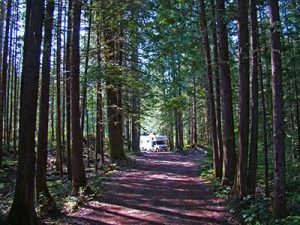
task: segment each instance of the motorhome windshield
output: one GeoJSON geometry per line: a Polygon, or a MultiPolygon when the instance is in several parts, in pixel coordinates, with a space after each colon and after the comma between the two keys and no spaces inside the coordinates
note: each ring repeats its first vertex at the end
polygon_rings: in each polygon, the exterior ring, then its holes
{"type": "Polygon", "coordinates": [[[155,141],[154,140],[153,145],[165,145],[165,141],[155,141]]]}

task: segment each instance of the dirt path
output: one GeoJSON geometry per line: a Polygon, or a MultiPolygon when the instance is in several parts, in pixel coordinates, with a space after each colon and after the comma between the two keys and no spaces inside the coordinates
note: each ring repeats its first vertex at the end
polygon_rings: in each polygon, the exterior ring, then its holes
{"type": "Polygon", "coordinates": [[[199,151],[192,151],[188,155],[184,155],[172,153],[148,153],[143,156],[137,158],[138,163],[127,170],[119,173],[104,184],[104,194],[96,201],[92,201],[78,212],[74,214],[70,215],[74,224],[116,224],[120,225],[149,224],[153,225],[164,224],[173,225],[178,224],[182,225],[203,224],[207,225],[212,224],[234,224],[230,218],[230,214],[226,212],[223,200],[215,198],[207,186],[198,179],[198,173],[199,169],[198,164],[199,160],[203,158],[204,154],[199,151]]]}

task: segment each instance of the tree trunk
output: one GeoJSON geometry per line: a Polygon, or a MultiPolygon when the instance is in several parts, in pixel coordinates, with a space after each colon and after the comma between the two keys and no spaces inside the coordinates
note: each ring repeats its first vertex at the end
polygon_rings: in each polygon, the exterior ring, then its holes
{"type": "Polygon", "coordinates": [[[96,152],[100,154],[101,158],[101,163],[104,164],[104,134],[103,113],[102,109],[103,105],[102,100],[102,82],[100,79],[97,84],[97,117],[96,136],[96,152]]]}
{"type": "Polygon", "coordinates": [[[169,126],[170,126],[169,131],[168,140],[169,138],[169,146],[170,150],[173,150],[174,148],[174,128],[173,121],[173,117],[171,114],[170,118],[171,116],[171,122],[169,126]]]}
{"type": "Polygon", "coordinates": [[[87,42],[86,55],[85,62],[84,79],[82,91],[82,97],[81,116],[81,121],[82,137],[84,133],[84,127],[85,121],[84,121],[87,109],[86,103],[87,101],[87,77],[89,62],[90,46],[91,28],[93,12],[92,10],[93,0],[91,0],[90,3],[89,15],[88,24],[87,42]]]}
{"type": "Polygon", "coordinates": [[[196,98],[197,91],[196,80],[196,76],[194,73],[193,80],[193,90],[192,107],[192,125],[191,136],[192,136],[191,140],[191,144],[193,145],[197,144],[197,111],[197,96],[196,98]]]}
{"type": "Polygon", "coordinates": [[[139,148],[140,140],[140,121],[139,123],[140,116],[139,101],[138,97],[139,98],[135,93],[132,98],[132,111],[133,109],[132,124],[131,122],[132,128],[131,127],[132,133],[132,149],[134,153],[136,153],[140,152],[140,146],[139,148]]]}
{"type": "MultiPolygon", "coordinates": [[[[96,105],[97,110],[97,114],[96,119],[97,117],[96,128],[96,151],[95,149],[96,157],[96,165],[97,165],[97,154],[99,153],[101,156],[101,161],[103,165],[105,161],[104,156],[104,128],[103,113],[102,106],[103,108],[102,91],[102,78],[100,75],[99,78],[97,85],[97,107],[96,105]]],[[[100,69],[101,63],[101,49],[100,32],[97,32],[97,42],[98,46],[97,51],[97,62],[100,69]]],[[[96,166],[96,170],[97,170],[97,166],[96,166]]]]}
{"type": "Polygon", "coordinates": [[[220,155],[218,149],[217,131],[216,126],[215,100],[214,95],[214,91],[213,78],[211,60],[210,45],[209,41],[208,34],[206,19],[206,12],[204,0],[199,0],[200,6],[200,22],[203,40],[203,45],[205,52],[206,63],[207,75],[208,89],[208,93],[209,99],[208,99],[210,111],[210,120],[211,132],[213,144],[213,155],[214,173],[216,177],[221,178],[222,178],[222,163],[220,160],[220,155]]]}
{"type": "Polygon", "coordinates": [[[6,104],[5,108],[6,108],[5,114],[6,112],[5,119],[5,139],[8,152],[10,149],[11,132],[12,112],[11,108],[12,104],[12,89],[13,77],[14,69],[13,60],[13,56],[12,56],[14,52],[13,43],[14,38],[13,37],[13,33],[15,25],[14,26],[15,20],[11,21],[11,22],[9,34],[9,51],[8,55],[9,59],[8,63],[8,67],[7,76],[8,74],[7,83],[7,91],[6,104]]]}
{"type": "MultiPolygon", "coordinates": [[[[5,21],[5,4],[3,0],[0,3],[0,71],[3,71],[3,33],[5,21]]],[[[0,145],[0,167],[1,167],[3,159],[3,143],[2,139],[3,133],[3,125],[0,125],[0,145]]],[[[2,77],[0,80],[0,89],[1,87],[2,77]]],[[[2,100],[0,99],[0,103],[1,105],[2,104],[2,100]]],[[[0,106],[1,108],[2,106],[0,105],[0,106]]],[[[0,90],[1,92],[1,88],[0,90]]],[[[0,120],[1,122],[1,118],[0,120]]],[[[0,97],[1,98],[1,95],[0,97]]],[[[1,116],[2,118],[2,115],[1,116]]]]}
{"type": "Polygon", "coordinates": [[[20,100],[20,118],[19,141],[19,153],[18,162],[17,177],[14,197],[11,209],[10,210],[7,223],[13,225],[19,225],[21,220],[24,225],[38,224],[34,205],[34,188],[35,166],[35,141],[36,117],[38,93],[38,85],[40,61],[41,44],[42,36],[42,30],[44,14],[44,0],[29,0],[26,4],[26,18],[24,40],[23,65],[22,74],[22,78],[20,100]],[[40,18],[31,20],[30,18],[40,18]]]}
{"type": "Polygon", "coordinates": [[[62,163],[62,159],[61,138],[61,32],[62,12],[62,0],[58,0],[58,9],[57,30],[57,44],[56,65],[56,115],[56,171],[59,171],[61,178],[63,174],[62,163]]]}
{"type": "Polygon", "coordinates": [[[248,162],[249,128],[249,65],[249,43],[248,20],[248,1],[242,0],[237,0],[238,25],[239,55],[239,96],[240,94],[239,103],[239,131],[238,142],[239,152],[238,156],[237,179],[237,183],[236,183],[239,197],[243,197],[247,195],[247,168],[248,162]]]}
{"type": "Polygon", "coordinates": [[[132,109],[132,105],[130,103],[130,91],[127,89],[124,94],[123,97],[122,101],[124,102],[124,108],[127,113],[128,114],[124,115],[123,126],[124,141],[125,141],[127,147],[126,151],[131,152],[132,150],[132,145],[131,136],[132,138],[131,131],[131,118],[130,113],[132,113],[130,110],[131,107],[132,109]]]}
{"type": "Polygon", "coordinates": [[[183,135],[184,137],[183,130],[183,120],[182,116],[183,118],[182,112],[180,109],[178,112],[178,124],[179,128],[178,126],[179,134],[179,149],[182,150],[184,149],[184,144],[183,135]]]}
{"type": "Polygon", "coordinates": [[[215,5],[214,0],[211,0],[210,3],[211,3],[212,15],[212,26],[211,24],[212,32],[213,46],[214,58],[213,60],[214,64],[213,71],[214,69],[215,85],[215,93],[216,99],[215,97],[216,107],[216,126],[217,132],[218,146],[219,158],[222,168],[222,173],[223,171],[223,150],[222,129],[222,123],[221,110],[220,81],[219,70],[218,66],[219,62],[218,45],[217,37],[216,22],[215,9],[215,5]]]}
{"type": "Polygon", "coordinates": [[[108,27],[108,29],[105,33],[105,40],[107,47],[106,51],[104,55],[106,56],[106,61],[110,68],[106,70],[106,84],[107,106],[108,128],[110,151],[110,156],[112,161],[116,161],[121,160],[125,158],[125,154],[123,144],[123,131],[122,127],[123,123],[122,118],[122,104],[121,87],[120,82],[118,78],[120,76],[121,70],[112,64],[117,64],[121,66],[122,58],[120,41],[117,41],[117,29],[115,28],[108,27]]]}
{"type": "Polygon", "coordinates": [[[222,105],[223,123],[223,134],[224,168],[224,174],[222,182],[223,185],[233,185],[235,177],[236,171],[236,158],[235,145],[234,128],[233,111],[232,102],[231,83],[230,70],[229,59],[228,46],[227,27],[225,23],[225,7],[224,0],[216,0],[216,7],[217,29],[217,33],[219,44],[218,48],[219,50],[219,61],[221,92],[222,105]]]}
{"type": "Polygon", "coordinates": [[[72,24],[72,8],[73,0],[69,0],[68,9],[67,33],[66,54],[66,60],[65,58],[66,66],[66,138],[67,166],[68,179],[72,180],[72,169],[71,164],[72,166],[71,157],[71,98],[70,94],[71,88],[70,63],[71,40],[72,24]]]}
{"type": "Polygon", "coordinates": [[[249,194],[255,195],[256,186],[257,166],[257,159],[258,137],[258,59],[259,55],[258,42],[258,30],[257,11],[256,0],[250,0],[249,3],[250,12],[251,34],[251,50],[252,54],[251,63],[252,70],[251,71],[251,80],[252,88],[251,86],[252,98],[251,113],[252,117],[251,124],[250,150],[249,155],[248,180],[248,186],[249,194]]]}
{"type": "MultiPolygon", "coordinates": [[[[136,153],[140,152],[140,146],[139,148],[140,140],[140,116],[139,97],[139,90],[137,89],[133,89],[132,100],[131,99],[132,105],[132,121],[131,125],[132,125],[131,129],[132,141],[132,149],[134,153],[136,153]]],[[[139,79],[138,68],[138,45],[137,43],[133,43],[134,46],[132,50],[132,56],[133,74],[135,80],[137,81],[141,80],[139,79]]]]}
{"type": "MultiPolygon", "coordinates": [[[[17,76],[17,72],[15,73],[14,88],[14,120],[13,125],[14,129],[13,136],[13,145],[15,157],[16,159],[17,151],[17,135],[18,127],[17,129],[18,121],[18,104],[19,94],[18,96],[19,90],[18,92],[19,87],[18,83],[19,80],[17,76]]],[[[17,62],[15,62],[16,68],[17,70],[17,62]]],[[[15,56],[16,58],[16,55],[15,56]]]]}
{"type": "Polygon", "coordinates": [[[73,13],[72,20],[71,50],[70,55],[70,64],[71,72],[70,76],[71,80],[71,111],[72,133],[71,131],[72,139],[72,151],[71,155],[72,167],[72,182],[73,194],[77,194],[79,190],[79,187],[86,187],[87,183],[83,158],[83,145],[82,134],[80,126],[80,114],[79,99],[80,94],[79,85],[80,63],[80,50],[79,46],[80,32],[81,5],[81,0],[74,0],[72,9],[73,13]]]}
{"type": "Polygon", "coordinates": [[[272,88],[273,110],[273,137],[274,171],[274,184],[273,195],[274,199],[273,208],[273,213],[275,218],[285,218],[287,215],[286,197],[285,172],[285,143],[284,120],[283,101],[282,78],[281,50],[281,42],[280,37],[281,33],[280,28],[280,16],[279,11],[278,0],[269,0],[270,24],[271,53],[272,71],[272,88]]]}
{"type": "Polygon", "coordinates": [[[176,136],[176,140],[175,145],[177,150],[182,151],[184,146],[183,145],[183,131],[182,116],[181,109],[176,108],[175,111],[175,122],[176,136]]]}
{"type": "Polygon", "coordinates": [[[3,130],[4,118],[4,114],[6,114],[6,102],[7,84],[8,60],[9,34],[10,28],[10,24],[11,10],[12,0],[8,0],[7,2],[6,9],[7,10],[6,17],[5,36],[4,40],[3,53],[2,72],[2,76],[0,82],[0,133],[0,167],[2,163],[3,147],[3,130]]]}
{"type": "Polygon", "coordinates": [[[299,103],[298,92],[298,88],[297,81],[298,83],[296,68],[296,60],[295,56],[294,45],[292,51],[293,63],[293,80],[294,84],[295,100],[295,106],[296,116],[295,114],[296,120],[297,128],[298,146],[295,148],[298,148],[298,153],[296,151],[295,149],[294,158],[296,158],[297,157],[297,153],[298,154],[298,159],[300,159],[300,126],[299,109],[299,103]]]}
{"type": "Polygon", "coordinates": [[[6,143],[8,150],[10,150],[11,144],[10,145],[11,139],[12,130],[13,106],[13,89],[14,75],[15,71],[13,54],[17,53],[16,52],[15,49],[16,49],[13,34],[18,32],[15,29],[15,18],[12,22],[12,24],[10,30],[10,38],[9,57],[9,69],[10,67],[9,76],[9,83],[8,87],[7,106],[8,110],[7,111],[7,117],[6,124],[7,134],[6,143]]]}
{"type": "Polygon", "coordinates": [[[175,149],[178,150],[180,149],[179,138],[179,133],[178,118],[178,114],[177,110],[178,111],[176,107],[174,111],[175,123],[175,149]]]}
{"type": "MultiPolygon", "coordinates": [[[[262,108],[263,118],[263,142],[264,162],[264,174],[265,190],[265,194],[267,198],[269,195],[269,171],[268,152],[268,139],[267,122],[266,107],[264,89],[263,75],[261,58],[259,55],[259,67],[260,79],[261,99],[262,108]]],[[[259,42],[258,43],[258,49],[260,49],[259,42]]]]}
{"type": "Polygon", "coordinates": [[[54,5],[54,1],[48,0],[44,24],[44,28],[45,32],[44,37],[43,56],[42,63],[42,71],[41,92],[39,108],[39,119],[38,142],[37,155],[36,178],[36,194],[38,199],[39,194],[42,193],[47,197],[50,197],[46,181],[47,158],[48,138],[49,99],[50,76],[51,62],[51,49],[52,39],[53,19],[54,5]]]}
{"type": "MultiPolygon", "coordinates": [[[[55,137],[55,127],[54,123],[55,125],[54,118],[54,100],[55,96],[54,91],[55,90],[51,89],[51,106],[50,106],[51,108],[50,112],[51,116],[50,114],[51,120],[51,147],[52,149],[55,138],[54,135],[55,137]]],[[[55,84],[54,86],[54,77],[51,81],[51,76],[50,78],[50,82],[53,84],[51,84],[54,89],[55,84]]]]}
{"type": "Polygon", "coordinates": [[[62,39],[63,45],[62,68],[63,68],[62,75],[61,75],[63,80],[62,81],[62,129],[61,127],[62,133],[62,151],[63,163],[66,162],[66,138],[65,134],[66,118],[66,38],[67,40],[66,35],[68,32],[66,31],[67,27],[67,17],[68,13],[67,8],[67,3],[63,3],[62,13],[63,12],[64,13],[62,17],[63,18],[63,22],[62,23],[64,28],[62,31],[63,37],[63,41],[62,39]]]}
{"type": "Polygon", "coordinates": [[[16,1],[16,16],[14,25],[15,27],[15,44],[14,42],[15,47],[13,59],[14,71],[14,80],[12,90],[13,88],[13,105],[12,109],[13,117],[13,123],[12,127],[13,131],[12,136],[13,134],[13,144],[14,158],[16,158],[17,154],[17,128],[18,122],[17,124],[18,108],[18,98],[19,100],[18,93],[18,76],[19,62],[17,62],[18,50],[17,52],[18,48],[15,46],[18,46],[18,38],[17,40],[18,35],[18,31],[19,13],[19,8],[18,1],[16,1]]]}
{"type": "Polygon", "coordinates": [[[2,71],[2,68],[3,64],[2,66],[3,54],[3,32],[5,21],[4,23],[5,19],[5,5],[4,0],[1,0],[0,3],[0,71],[2,71]]]}

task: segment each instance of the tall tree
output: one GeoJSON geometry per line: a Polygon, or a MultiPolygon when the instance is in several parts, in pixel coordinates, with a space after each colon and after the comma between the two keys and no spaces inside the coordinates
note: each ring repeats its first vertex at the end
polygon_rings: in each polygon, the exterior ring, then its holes
{"type": "Polygon", "coordinates": [[[214,68],[215,86],[215,93],[216,99],[215,97],[216,107],[216,124],[217,128],[218,148],[221,163],[223,163],[223,148],[222,131],[222,127],[221,106],[220,85],[220,79],[218,63],[219,64],[218,44],[217,37],[216,23],[215,8],[215,4],[214,0],[211,0],[210,3],[211,5],[212,23],[211,27],[212,31],[213,51],[213,61],[214,65],[213,70],[214,68]]]}
{"type": "Polygon", "coordinates": [[[249,42],[248,19],[248,1],[242,0],[238,0],[237,3],[238,29],[239,51],[238,50],[239,64],[239,93],[240,97],[239,102],[239,126],[238,145],[239,151],[238,156],[237,179],[237,185],[238,191],[239,196],[244,197],[247,193],[247,171],[249,136],[249,42]]]}
{"type": "Polygon", "coordinates": [[[15,29],[15,19],[13,19],[10,28],[10,32],[9,57],[8,83],[7,86],[7,101],[6,99],[7,104],[6,109],[7,107],[6,114],[6,134],[7,132],[6,139],[6,145],[8,150],[10,149],[10,145],[12,129],[12,123],[13,113],[12,115],[13,109],[12,111],[13,105],[13,85],[15,69],[14,66],[14,59],[13,55],[17,52],[15,52],[16,47],[14,39],[14,35],[18,32],[15,29]]]}
{"type": "Polygon", "coordinates": [[[58,6],[57,4],[58,9],[57,28],[57,33],[56,64],[56,171],[60,172],[61,177],[63,175],[62,160],[61,136],[61,60],[61,33],[62,13],[62,0],[58,0],[58,6]]]}
{"type": "Polygon", "coordinates": [[[220,160],[220,153],[218,148],[217,131],[216,123],[215,100],[214,93],[213,76],[212,65],[209,40],[208,33],[206,18],[206,13],[205,4],[204,0],[199,0],[200,6],[200,21],[203,40],[203,45],[205,53],[206,65],[207,74],[208,90],[209,99],[208,100],[210,110],[210,123],[213,142],[213,156],[214,172],[216,177],[221,178],[222,178],[222,163],[220,160]]]}
{"type": "Polygon", "coordinates": [[[280,18],[278,0],[269,0],[270,26],[271,55],[272,71],[272,86],[273,120],[273,137],[274,171],[274,183],[273,196],[274,200],[273,207],[273,213],[276,218],[283,218],[287,216],[286,196],[285,169],[285,143],[284,120],[283,101],[282,78],[281,46],[281,42],[280,38],[281,33],[280,22],[280,18]]]}
{"type": "Polygon", "coordinates": [[[249,194],[254,195],[256,187],[257,163],[257,158],[258,136],[258,59],[259,55],[258,42],[258,30],[257,11],[256,0],[250,0],[249,3],[250,13],[251,35],[251,54],[252,52],[251,61],[251,91],[252,95],[251,116],[252,120],[251,121],[251,128],[250,149],[249,156],[248,177],[248,184],[249,194]]]}
{"type": "Polygon", "coordinates": [[[93,18],[92,9],[93,1],[91,0],[90,3],[89,8],[88,25],[87,40],[86,55],[85,60],[84,79],[82,91],[82,97],[81,116],[81,123],[82,135],[84,131],[85,118],[85,115],[87,115],[87,80],[88,82],[87,76],[89,63],[90,47],[91,32],[92,16],[93,18]]]}
{"type": "Polygon", "coordinates": [[[8,217],[7,223],[13,225],[19,225],[21,220],[23,225],[37,224],[37,219],[34,204],[34,191],[35,161],[35,146],[36,114],[37,110],[38,88],[39,71],[43,21],[44,15],[44,0],[28,0],[26,3],[26,18],[24,40],[22,78],[20,100],[20,116],[19,120],[20,124],[19,135],[19,148],[17,177],[13,202],[8,217]]]}
{"type": "MultiPolygon", "coordinates": [[[[104,162],[104,126],[103,115],[103,111],[102,106],[103,108],[102,91],[102,79],[101,74],[98,79],[99,79],[97,83],[97,101],[96,105],[97,111],[96,121],[97,119],[96,126],[96,152],[95,150],[96,156],[96,170],[98,169],[97,158],[97,154],[101,154],[101,159],[102,165],[104,162]]],[[[97,34],[97,46],[98,44],[97,53],[97,59],[98,67],[101,68],[101,50],[100,31],[98,31],[97,34]]]]}
{"type": "Polygon", "coordinates": [[[4,0],[1,0],[0,3],[0,71],[2,71],[2,67],[3,53],[3,32],[5,21],[4,23],[5,19],[5,5],[4,0]]]}
{"type": "Polygon", "coordinates": [[[8,0],[7,2],[6,9],[7,10],[6,17],[5,35],[4,40],[3,53],[2,70],[2,74],[0,82],[0,165],[2,164],[3,144],[3,129],[4,115],[6,112],[6,106],[7,82],[8,64],[8,60],[9,42],[9,38],[10,24],[11,16],[12,0],[8,0]]]}
{"type": "MultiPolygon", "coordinates": [[[[265,99],[265,91],[263,77],[262,66],[261,57],[259,57],[259,67],[260,81],[261,101],[262,108],[263,130],[263,142],[264,162],[264,172],[265,190],[265,194],[268,198],[269,194],[269,171],[268,150],[268,139],[267,120],[266,106],[265,99]]],[[[259,41],[258,44],[258,49],[260,49],[259,45],[259,41]]]]}
{"type": "MultiPolygon", "coordinates": [[[[18,74],[20,62],[18,62],[17,58],[18,54],[17,51],[17,47],[15,47],[14,62],[15,71],[14,76],[15,76],[13,89],[14,95],[13,117],[13,141],[14,157],[16,157],[17,153],[17,142],[18,120],[18,101],[19,97],[18,94],[19,84],[18,86],[19,81],[18,74]]],[[[16,29],[15,36],[15,46],[19,46],[18,45],[19,42],[17,38],[19,33],[17,27],[18,27],[19,15],[19,2],[18,0],[14,3],[16,3],[16,8],[15,27],[15,31],[16,29]]]]}
{"type": "Polygon", "coordinates": [[[79,101],[80,95],[79,84],[80,62],[80,50],[79,46],[80,34],[81,5],[81,0],[74,0],[72,8],[72,25],[71,46],[70,59],[70,63],[71,93],[71,119],[72,127],[71,125],[72,145],[72,151],[71,155],[72,165],[72,193],[76,195],[78,192],[80,187],[86,187],[87,183],[83,158],[83,143],[82,134],[80,126],[80,112],[79,101]]]}
{"type": "MultiPolygon", "coordinates": [[[[132,112],[131,131],[132,148],[133,152],[137,153],[140,152],[139,143],[140,145],[140,106],[139,101],[140,103],[139,95],[139,91],[136,87],[133,91],[131,100],[132,106],[132,112]]],[[[132,46],[131,51],[131,59],[133,78],[137,81],[139,81],[138,54],[138,44],[139,46],[138,39],[138,29],[134,27],[131,37],[132,46]]],[[[138,23],[138,12],[137,4],[132,5],[132,19],[134,23],[138,23]]]]}
{"type": "Polygon", "coordinates": [[[224,0],[216,0],[216,7],[217,29],[218,44],[219,54],[219,64],[220,74],[221,94],[222,101],[223,127],[223,135],[224,167],[224,174],[222,182],[225,185],[233,185],[235,177],[236,171],[236,155],[235,148],[234,125],[232,101],[231,81],[229,59],[228,44],[227,27],[224,16],[225,16],[225,5],[224,0]]]}
{"type": "Polygon", "coordinates": [[[193,94],[192,98],[191,117],[191,144],[194,145],[197,143],[197,96],[196,98],[197,91],[196,76],[197,75],[193,74],[193,94]]]}
{"type": "MultiPolygon", "coordinates": [[[[3,33],[5,17],[5,5],[4,0],[1,0],[0,3],[0,71],[2,71],[3,49],[3,33]]],[[[1,137],[0,144],[0,166],[2,165],[3,157],[2,135],[3,131],[3,124],[2,127],[2,131],[0,130],[1,137]]],[[[0,80],[0,89],[1,87],[1,78],[0,80]]],[[[0,124],[0,128],[1,130],[1,126],[0,124]]],[[[1,101],[0,103],[1,105],[1,101]]],[[[1,118],[0,120],[1,122],[1,118]]]]}
{"type": "MultiPolygon", "coordinates": [[[[120,21],[122,17],[121,13],[118,11],[115,18],[116,22],[112,24],[115,27],[111,27],[109,22],[110,16],[106,14],[105,15],[104,19],[106,22],[104,26],[106,30],[104,40],[107,47],[104,52],[105,58],[107,64],[107,68],[105,72],[106,78],[107,111],[108,125],[108,130],[110,149],[110,156],[113,161],[124,159],[125,157],[123,142],[123,138],[122,103],[122,95],[120,77],[121,73],[122,59],[122,33],[119,26],[120,21]]],[[[106,10],[109,5],[113,4],[111,1],[104,4],[106,10]]]]}
{"type": "MultiPolygon", "coordinates": [[[[298,94],[299,92],[297,83],[298,81],[296,77],[297,77],[296,72],[297,74],[296,67],[296,60],[294,46],[292,48],[292,54],[293,72],[293,80],[294,84],[295,100],[296,122],[297,126],[298,142],[297,149],[298,147],[298,157],[300,160],[300,121],[299,104],[299,99],[298,94]]],[[[296,154],[296,149],[295,150],[294,155],[296,159],[297,152],[296,154]]]]}
{"type": "Polygon", "coordinates": [[[71,157],[71,97],[70,93],[71,89],[70,71],[71,67],[70,65],[71,59],[70,60],[71,42],[72,22],[72,10],[73,0],[69,0],[68,2],[68,6],[67,27],[67,34],[65,62],[66,63],[65,67],[66,67],[66,115],[66,143],[67,167],[68,179],[72,179],[72,170],[71,166],[72,162],[71,157]]]}
{"type": "Polygon", "coordinates": [[[36,178],[36,192],[37,198],[40,193],[49,199],[51,198],[47,185],[46,180],[47,158],[48,138],[48,132],[49,110],[49,95],[50,79],[51,57],[52,34],[53,24],[54,0],[48,0],[46,10],[44,25],[44,41],[43,48],[42,69],[41,92],[39,107],[39,119],[38,140],[37,155],[36,178]]]}

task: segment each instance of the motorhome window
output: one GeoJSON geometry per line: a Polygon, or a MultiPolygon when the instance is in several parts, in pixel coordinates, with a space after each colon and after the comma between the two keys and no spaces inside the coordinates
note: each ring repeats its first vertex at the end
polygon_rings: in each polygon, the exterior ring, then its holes
{"type": "Polygon", "coordinates": [[[164,145],[166,143],[163,141],[156,141],[156,144],[159,145],[164,145]]]}

